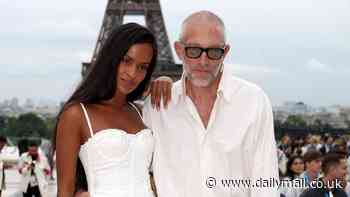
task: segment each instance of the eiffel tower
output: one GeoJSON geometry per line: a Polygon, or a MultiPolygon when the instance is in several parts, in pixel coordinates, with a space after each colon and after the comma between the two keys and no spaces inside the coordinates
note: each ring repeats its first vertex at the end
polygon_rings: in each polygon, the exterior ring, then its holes
{"type": "Polygon", "coordinates": [[[162,12],[159,0],[108,0],[106,9],[102,25],[95,48],[92,57],[91,62],[87,62],[83,63],[82,72],[83,77],[91,64],[95,61],[100,49],[102,47],[110,32],[115,26],[119,26],[123,24],[124,17],[127,15],[138,16],[144,16],[145,18],[146,25],[154,34],[157,40],[158,48],[158,60],[156,69],[153,77],[165,75],[169,76],[176,80],[180,78],[182,71],[182,65],[175,64],[166,30],[165,23],[162,14],[162,12]]]}

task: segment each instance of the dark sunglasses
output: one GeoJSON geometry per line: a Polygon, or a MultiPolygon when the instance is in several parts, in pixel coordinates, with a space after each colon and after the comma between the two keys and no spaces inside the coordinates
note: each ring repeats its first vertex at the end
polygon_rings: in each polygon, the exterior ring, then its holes
{"type": "Polygon", "coordinates": [[[208,58],[212,60],[217,60],[221,59],[224,54],[225,51],[224,48],[205,48],[193,46],[186,46],[184,47],[186,56],[190,58],[199,58],[202,54],[205,51],[208,58]]]}

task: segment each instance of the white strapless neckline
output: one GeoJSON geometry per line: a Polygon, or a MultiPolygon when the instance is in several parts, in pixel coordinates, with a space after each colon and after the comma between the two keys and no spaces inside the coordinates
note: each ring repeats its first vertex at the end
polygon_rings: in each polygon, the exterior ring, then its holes
{"type": "Polygon", "coordinates": [[[116,128],[108,128],[106,129],[102,129],[95,132],[94,135],[89,138],[88,139],[88,140],[81,145],[81,148],[86,146],[89,142],[90,141],[97,137],[106,133],[111,133],[117,135],[124,135],[130,137],[136,137],[143,134],[148,133],[152,134],[152,133],[151,129],[147,128],[142,129],[139,131],[135,133],[129,133],[124,130],[116,128]]]}

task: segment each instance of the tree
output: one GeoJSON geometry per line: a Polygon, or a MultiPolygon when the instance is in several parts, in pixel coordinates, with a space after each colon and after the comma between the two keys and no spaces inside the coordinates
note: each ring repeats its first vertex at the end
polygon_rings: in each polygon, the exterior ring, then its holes
{"type": "Polygon", "coordinates": [[[57,119],[55,118],[47,118],[45,122],[47,127],[47,136],[51,139],[54,132],[55,127],[57,119]]]}
{"type": "Polygon", "coordinates": [[[5,136],[13,136],[15,135],[11,135],[11,128],[15,127],[17,119],[18,118],[12,117],[8,117],[7,119],[7,123],[4,129],[3,134],[5,136]]]}
{"type": "Polygon", "coordinates": [[[312,129],[323,132],[324,126],[323,122],[319,119],[317,117],[317,120],[316,118],[311,126],[312,129]]]}
{"type": "Polygon", "coordinates": [[[347,125],[348,129],[350,129],[350,120],[345,120],[345,124],[347,125]]]}
{"type": "Polygon", "coordinates": [[[287,119],[284,124],[288,127],[302,127],[302,128],[307,126],[307,125],[306,121],[301,117],[303,116],[297,115],[289,115],[287,119]]]}
{"type": "Polygon", "coordinates": [[[4,116],[0,116],[0,135],[5,135],[6,129],[6,117],[4,116]]]}
{"type": "Polygon", "coordinates": [[[281,127],[282,126],[282,122],[279,120],[274,120],[274,126],[277,127],[281,127]]]}
{"type": "Polygon", "coordinates": [[[9,121],[8,135],[12,136],[21,137],[43,137],[48,138],[48,130],[44,120],[37,116],[36,114],[32,113],[21,114],[17,119],[9,121]]]}
{"type": "Polygon", "coordinates": [[[0,114],[0,129],[2,129],[6,127],[6,117],[5,116],[1,116],[0,114]]]}

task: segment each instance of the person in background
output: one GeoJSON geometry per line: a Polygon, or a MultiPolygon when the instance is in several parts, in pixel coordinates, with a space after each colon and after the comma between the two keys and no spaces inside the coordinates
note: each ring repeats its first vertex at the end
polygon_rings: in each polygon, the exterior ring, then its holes
{"type": "MultiPolygon", "coordinates": [[[[288,160],[287,164],[286,168],[287,168],[284,178],[281,180],[286,181],[291,181],[300,177],[300,176],[304,171],[304,162],[302,157],[300,156],[293,156],[288,160]]],[[[286,195],[288,192],[289,187],[285,186],[284,187],[280,187],[279,190],[281,194],[286,195]]]]}
{"type": "Polygon", "coordinates": [[[288,158],[284,152],[278,148],[277,149],[277,155],[278,161],[279,175],[281,178],[285,174],[287,170],[287,166],[288,158]]]}
{"type": "Polygon", "coordinates": [[[320,150],[322,154],[326,154],[330,152],[334,148],[333,143],[333,137],[328,135],[326,135],[323,140],[324,142],[324,143],[320,150]]]}
{"type": "Polygon", "coordinates": [[[322,187],[320,183],[317,187],[311,187],[302,192],[301,197],[347,197],[347,195],[340,184],[344,179],[347,173],[347,168],[346,163],[342,156],[334,153],[330,153],[324,157],[322,164],[322,171],[325,175],[321,178],[317,179],[317,181],[322,183],[322,187]]]}
{"type": "Polygon", "coordinates": [[[22,153],[19,160],[18,167],[19,172],[21,176],[20,188],[23,193],[23,197],[33,197],[31,196],[40,197],[47,197],[48,187],[48,181],[50,174],[50,167],[47,159],[44,154],[39,154],[39,146],[35,143],[30,143],[27,152],[22,153]]]}
{"type": "Polygon", "coordinates": [[[304,162],[302,157],[300,156],[293,156],[288,160],[287,165],[287,170],[285,176],[286,178],[287,176],[289,180],[293,180],[299,177],[304,171],[304,162]]]}
{"type": "Polygon", "coordinates": [[[322,161],[322,155],[319,151],[311,150],[313,151],[306,152],[304,156],[305,170],[305,172],[301,174],[301,177],[305,179],[307,184],[308,184],[312,181],[318,178],[320,173],[322,161]]]}
{"type": "Polygon", "coordinates": [[[291,155],[288,156],[289,158],[292,155],[295,155],[302,156],[303,152],[304,140],[302,137],[298,137],[293,141],[292,142],[292,148],[290,149],[292,149],[291,153],[292,151],[291,155]]]}
{"type": "Polygon", "coordinates": [[[5,188],[5,170],[12,167],[12,165],[7,164],[4,159],[4,154],[6,154],[7,141],[6,137],[2,136],[0,136],[0,197],[2,192],[5,188]]]}
{"type": "Polygon", "coordinates": [[[292,148],[291,144],[292,146],[292,141],[289,135],[288,136],[287,134],[283,136],[280,143],[277,147],[285,153],[288,158],[292,153],[291,151],[292,151],[291,147],[292,148]]]}
{"type": "Polygon", "coordinates": [[[288,190],[285,194],[286,197],[299,197],[299,196],[307,187],[310,183],[318,178],[320,174],[322,161],[322,154],[318,151],[314,150],[310,150],[304,154],[303,161],[304,159],[305,170],[301,175],[300,173],[299,179],[304,179],[305,185],[306,186],[301,188],[299,187],[292,187],[288,188],[288,190]]]}

